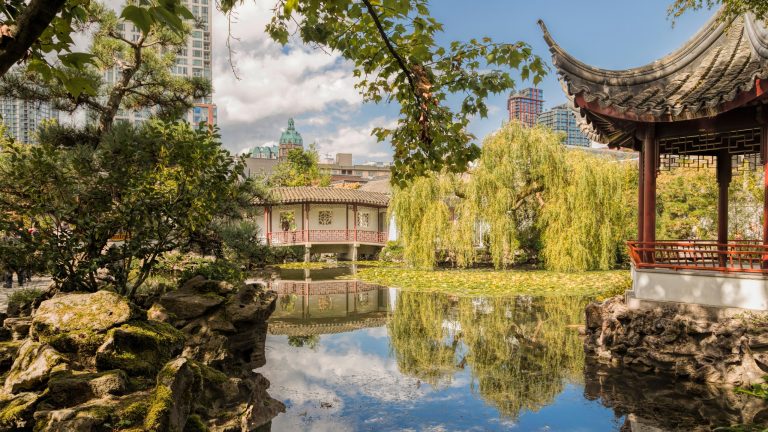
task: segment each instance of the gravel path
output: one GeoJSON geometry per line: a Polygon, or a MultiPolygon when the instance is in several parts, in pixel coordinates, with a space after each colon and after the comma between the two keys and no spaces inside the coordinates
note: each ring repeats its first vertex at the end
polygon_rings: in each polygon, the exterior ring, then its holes
{"type": "Polygon", "coordinates": [[[20,287],[15,279],[14,280],[13,288],[4,288],[0,280],[0,313],[7,311],[8,301],[8,296],[16,290],[33,288],[38,289],[44,289],[48,287],[52,280],[50,277],[40,276],[36,276],[32,278],[30,282],[24,284],[24,286],[20,287]]]}

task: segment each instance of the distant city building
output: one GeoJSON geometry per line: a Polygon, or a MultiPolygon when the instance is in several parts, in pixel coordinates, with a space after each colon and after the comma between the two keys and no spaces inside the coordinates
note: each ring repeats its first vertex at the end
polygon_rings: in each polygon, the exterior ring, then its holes
{"type": "Polygon", "coordinates": [[[32,143],[37,141],[35,135],[40,125],[44,120],[53,119],[58,120],[58,111],[52,108],[50,103],[27,101],[11,98],[2,97],[0,100],[0,114],[2,121],[6,128],[5,133],[13,138],[17,141],[24,143],[32,143]]]}
{"type": "Polygon", "coordinates": [[[562,104],[540,114],[538,118],[537,123],[548,127],[555,131],[566,133],[566,138],[564,144],[568,145],[590,147],[590,140],[584,134],[579,127],[577,123],[574,111],[569,108],[567,104],[562,104]]]}
{"type": "MultiPolygon", "coordinates": [[[[195,23],[189,21],[194,27],[191,32],[184,47],[176,54],[175,65],[171,67],[171,73],[177,76],[194,77],[201,77],[212,81],[212,38],[211,34],[212,12],[215,3],[208,0],[181,0],[195,17],[195,23]]],[[[217,123],[217,108],[212,100],[212,96],[208,96],[194,101],[194,107],[182,118],[196,126],[202,122],[212,126],[217,123]]],[[[124,120],[135,124],[145,121],[150,118],[153,113],[150,109],[134,110],[124,110],[120,109],[115,120],[124,120]]],[[[140,31],[134,24],[126,23],[120,25],[118,29],[126,39],[136,41],[140,36],[140,31]]],[[[119,69],[105,71],[104,76],[107,83],[114,84],[120,75],[119,69]]]]}
{"type": "Polygon", "coordinates": [[[278,158],[282,160],[286,159],[289,151],[295,149],[303,149],[303,139],[300,133],[295,128],[295,123],[293,118],[290,118],[288,122],[288,127],[281,135],[279,142],[279,154],[278,158]]]}
{"type": "Polygon", "coordinates": [[[519,92],[509,96],[508,102],[509,120],[511,121],[515,120],[519,121],[528,127],[532,127],[536,123],[538,116],[542,113],[544,100],[543,99],[543,90],[535,88],[526,88],[519,92]]]}
{"type": "Polygon", "coordinates": [[[265,146],[258,146],[253,148],[250,152],[250,157],[257,159],[270,159],[277,160],[279,153],[279,146],[275,145],[267,145],[265,146]]]}
{"type": "Polygon", "coordinates": [[[370,181],[386,178],[389,178],[391,171],[391,164],[381,162],[377,163],[371,162],[363,164],[353,164],[353,155],[350,153],[337,153],[335,159],[332,163],[320,163],[319,167],[321,171],[331,176],[331,180],[333,184],[348,184],[353,183],[364,184],[370,181]]]}

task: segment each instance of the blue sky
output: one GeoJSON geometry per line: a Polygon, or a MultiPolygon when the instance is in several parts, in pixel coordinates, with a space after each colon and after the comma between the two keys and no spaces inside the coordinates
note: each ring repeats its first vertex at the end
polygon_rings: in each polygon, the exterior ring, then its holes
{"type": "MultiPolygon", "coordinates": [[[[372,160],[391,161],[391,147],[385,143],[376,143],[369,133],[373,127],[390,125],[396,120],[395,107],[362,104],[354,88],[351,66],[336,56],[293,43],[283,49],[267,39],[262,30],[274,4],[274,0],[256,0],[243,6],[233,31],[241,40],[235,43],[235,65],[242,79],[236,80],[229,67],[225,45],[226,25],[222,17],[214,17],[214,101],[219,105],[219,119],[225,146],[237,152],[276,141],[288,118],[295,117],[297,127],[307,143],[316,142],[321,153],[352,152],[357,162],[372,160]]],[[[509,0],[433,0],[430,5],[433,15],[446,26],[440,41],[444,43],[488,36],[499,42],[525,41],[531,44],[534,52],[550,63],[550,55],[535,21],[542,18],[558,43],[577,58],[589,64],[610,69],[623,69],[646,64],[667,54],[684,43],[710,18],[714,11],[689,12],[673,24],[666,14],[671,0],[545,0],[531,1],[509,0]]],[[[489,118],[473,120],[469,130],[481,138],[496,129],[506,117],[506,94],[489,98],[489,118]]],[[[565,97],[555,74],[553,70],[539,86],[544,90],[546,108],[565,102],[565,97]]],[[[518,81],[519,88],[531,85],[518,81]]]]}

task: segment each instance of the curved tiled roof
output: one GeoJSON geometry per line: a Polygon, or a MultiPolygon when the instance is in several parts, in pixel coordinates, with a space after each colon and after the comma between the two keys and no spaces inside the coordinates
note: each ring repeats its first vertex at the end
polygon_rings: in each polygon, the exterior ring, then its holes
{"type": "Polygon", "coordinates": [[[571,56],[555,42],[543,22],[539,22],[564,89],[574,106],[579,109],[581,127],[592,140],[616,146],[629,146],[634,130],[635,122],[661,122],[680,121],[715,116],[753,100],[742,94],[754,91],[757,81],[768,78],[768,30],[752,16],[739,17],[730,22],[723,22],[718,13],[680,49],[646,66],[623,70],[605,70],[588,65],[571,56]]]}
{"type": "Polygon", "coordinates": [[[389,203],[389,196],[383,193],[361,190],[357,190],[344,188],[322,187],[277,187],[272,190],[272,198],[273,202],[280,204],[315,203],[330,203],[367,205],[379,207],[386,207],[389,203]]]}

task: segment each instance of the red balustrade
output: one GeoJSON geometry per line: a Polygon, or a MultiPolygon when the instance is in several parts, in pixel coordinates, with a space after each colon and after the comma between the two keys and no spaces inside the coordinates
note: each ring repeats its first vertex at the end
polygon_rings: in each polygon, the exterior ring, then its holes
{"type": "Polygon", "coordinates": [[[733,240],[723,244],[712,241],[690,240],[684,241],[628,242],[630,256],[636,268],[663,268],[677,270],[704,270],[726,272],[768,274],[768,247],[760,241],[752,240],[733,240]]]}
{"type": "Polygon", "coordinates": [[[268,233],[267,236],[269,243],[276,246],[301,244],[306,243],[351,243],[356,242],[360,243],[385,244],[387,239],[387,232],[352,230],[300,230],[298,231],[280,231],[268,233]]]}

